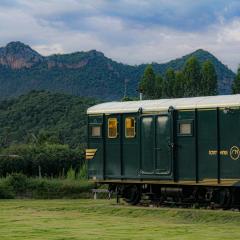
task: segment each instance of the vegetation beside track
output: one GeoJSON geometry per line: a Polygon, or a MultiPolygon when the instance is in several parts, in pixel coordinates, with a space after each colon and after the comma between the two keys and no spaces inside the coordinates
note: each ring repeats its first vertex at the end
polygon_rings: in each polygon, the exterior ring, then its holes
{"type": "Polygon", "coordinates": [[[123,205],[116,205],[115,201],[111,200],[30,200],[0,200],[0,232],[1,240],[22,239],[102,239],[136,239],[140,240],[153,239],[167,239],[171,240],[180,239],[188,240],[192,239],[197,240],[206,239],[210,240],[221,239],[240,239],[240,230],[239,228],[240,216],[239,212],[202,210],[192,209],[156,208],[134,207],[123,205]]]}
{"type": "Polygon", "coordinates": [[[58,178],[28,178],[24,175],[20,174],[13,174],[5,178],[0,178],[0,199],[25,198],[47,199],[66,198],[87,198],[91,197],[91,190],[95,185],[85,180],[81,179],[77,179],[65,178],[64,179],[58,178]]]}

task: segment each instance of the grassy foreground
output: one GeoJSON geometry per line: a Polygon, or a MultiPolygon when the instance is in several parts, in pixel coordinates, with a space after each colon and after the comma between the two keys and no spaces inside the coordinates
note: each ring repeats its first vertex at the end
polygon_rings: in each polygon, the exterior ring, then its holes
{"type": "Polygon", "coordinates": [[[0,200],[0,240],[21,239],[49,239],[57,239],[61,240],[66,239],[105,239],[136,239],[140,240],[153,239],[179,239],[183,240],[194,239],[194,240],[201,239],[207,240],[216,239],[240,239],[240,213],[236,212],[214,211],[208,210],[153,208],[133,207],[125,206],[117,206],[114,201],[102,200],[0,200]]]}

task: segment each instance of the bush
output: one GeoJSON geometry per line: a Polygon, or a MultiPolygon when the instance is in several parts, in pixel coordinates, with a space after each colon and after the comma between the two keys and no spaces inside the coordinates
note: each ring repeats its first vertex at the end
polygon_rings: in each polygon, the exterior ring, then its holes
{"type": "Polygon", "coordinates": [[[5,149],[1,151],[0,164],[0,177],[5,177],[9,174],[16,173],[20,173],[24,174],[29,177],[41,176],[48,177],[58,177],[66,174],[71,167],[72,167],[74,171],[79,171],[84,159],[83,152],[79,149],[71,149],[68,145],[54,144],[46,144],[38,145],[33,144],[29,145],[15,145],[5,149]]]}
{"type": "Polygon", "coordinates": [[[90,190],[93,188],[93,184],[86,182],[74,180],[64,179],[48,179],[44,178],[40,179],[34,178],[36,179],[29,179],[29,182],[28,187],[26,192],[28,197],[45,199],[66,198],[89,198],[90,194],[90,190]]]}
{"type": "Polygon", "coordinates": [[[72,167],[68,170],[67,175],[67,179],[72,180],[74,180],[76,178],[75,174],[76,176],[75,171],[72,167]]]}
{"type": "Polygon", "coordinates": [[[87,163],[86,163],[82,164],[82,165],[77,175],[77,179],[86,180],[88,177],[88,172],[87,163]]]}
{"type": "Polygon", "coordinates": [[[16,197],[17,198],[33,198],[44,199],[67,198],[89,198],[91,195],[90,190],[94,187],[93,183],[90,183],[86,181],[82,181],[76,180],[53,178],[55,179],[43,178],[28,178],[22,174],[13,174],[5,178],[0,179],[0,199],[12,198],[16,197]]]}
{"type": "Polygon", "coordinates": [[[14,173],[16,174],[13,174],[7,177],[6,182],[7,185],[12,188],[15,193],[19,194],[19,193],[23,194],[26,190],[28,185],[28,180],[26,176],[22,174],[18,173],[14,173]]]}
{"type": "Polygon", "coordinates": [[[8,184],[5,179],[4,180],[0,180],[0,199],[11,199],[15,197],[14,191],[12,187],[8,185],[8,184]]]}

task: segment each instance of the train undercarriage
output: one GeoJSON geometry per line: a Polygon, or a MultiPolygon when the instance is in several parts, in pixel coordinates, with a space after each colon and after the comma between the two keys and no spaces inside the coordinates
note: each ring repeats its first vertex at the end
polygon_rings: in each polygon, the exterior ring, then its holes
{"type": "Polygon", "coordinates": [[[217,186],[195,186],[170,185],[144,184],[109,184],[109,191],[116,192],[117,198],[117,202],[121,197],[126,202],[131,205],[135,205],[139,204],[143,200],[147,201],[152,204],[159,206],[163,205],[180,206],[193,206],[214,208],[229,209],[240,209],[240,188],[233,186],[229,187],[217,186]]]}

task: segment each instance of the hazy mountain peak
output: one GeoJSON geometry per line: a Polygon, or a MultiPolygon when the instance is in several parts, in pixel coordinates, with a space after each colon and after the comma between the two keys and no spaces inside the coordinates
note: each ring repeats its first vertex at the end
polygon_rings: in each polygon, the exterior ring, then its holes
{"type": "Polygon", "coordinates": [[[193,54],[198,54],[196,53],[205,54],[209,54],[213,55],[211,53],[206,50],[202,49],[198,49],[194,51],[193,54]]]}
{"type": "Polygon", "coordinates": [[[44,58],[37,52],[28,46],[23,43],[19,41],[15,41],[17,42],[12,42],[8,43],[5,47],[1,47],[0,50],[0,64],[9,67],[13,69],[17,69],[24,68],[24,67],[29,68],[36,64],[37,63],[42,62],[44,58]]]}
{"type": "Polygon", "coordinates": [[[9,42],[6,46],[1,48],[2,49],[6,49],[6,51],[15,51],[13,52],[27,51],[34,52],[39,55],[36,51],[33,50],[30,46],[23,43],[19,41],[11,41],[13,42],[9,42]]]}

